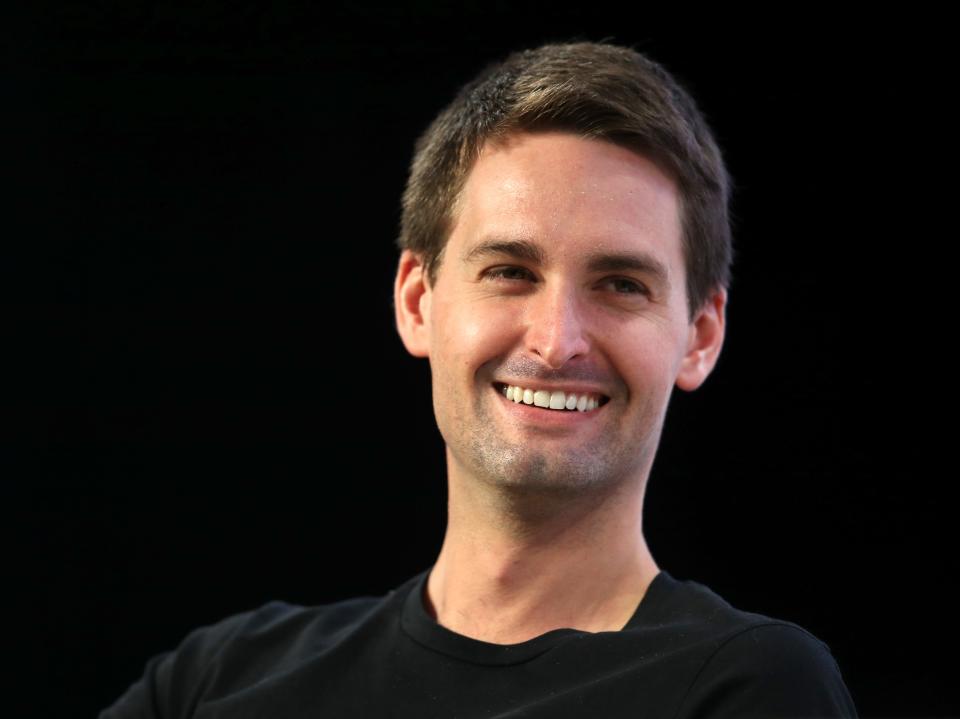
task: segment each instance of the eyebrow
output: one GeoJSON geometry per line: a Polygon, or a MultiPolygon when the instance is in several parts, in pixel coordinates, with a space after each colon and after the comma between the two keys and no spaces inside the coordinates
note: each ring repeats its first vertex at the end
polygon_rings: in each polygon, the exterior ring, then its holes
{"type": "MultiPolygon", "coordinates": [[[[634,271],[652,276],[669,289],[669,272],[665,264],[647,252],[598,252],[587,255],[587,271],[592,272],[634,271]]],[[[507,256],[539,265],[545,264],[545,253],[539,245],[531,241],[523,240],[490,239],[479,243],[464,253],[462,259],[465,264],[484,257],[495,256],[507,256]]]]}
{"type": "Polygon", "coordinates": [[[507,240],[491,239],[479,243],[464,254],[462,259],[464,263],[469,263],[481,258],[497,255],[505,255],[537,264],[545,264],[545,254],[538,244],[525,240],[507,240]]]}

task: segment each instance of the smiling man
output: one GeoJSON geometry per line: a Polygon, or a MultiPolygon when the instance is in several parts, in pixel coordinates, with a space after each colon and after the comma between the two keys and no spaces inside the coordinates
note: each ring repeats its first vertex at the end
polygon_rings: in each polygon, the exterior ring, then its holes
{"type": "Polygon", "coordinates": [[[517,131],[483,145],[458,199],[458,212],[432,287],[420,255],[404,249],[396,282],[398,328],[410,353],[430,358],[436,417],[447,447],[450,516],[444,545],[427,585],[427,598],[441,625],[477,639],[505,644],[523,641],[563,626],[588,631],[616,631],[626,625],[658,570],[644,540],[641,525],[643,495],[673,384],[692,390],[704,380],[716,361],[723,338],[725,290],[718,287],[690,321],[686,297],[679,196],[674,182],[650,160],[624,147],[563,131],[545,130],[517,131]]]}
{"type": "Polygon", "coordinates": [[[673,387],[696,390],[713,370],[723,343],[732,251],[727,211],[729,182],[720,153],[692,98],[662,68],[628,48],[579,42],[516,53],[466,86],[419,139],[405,195],[394,298],[398,331],[409,353],[429,360],[437,423],[446,445],[449,503],[445,540],[433,565],[388,594],[308,608],[277,602],[192,632],[178,649],[150,659],[143,677],[103,717],[603,717],[850,717],[856,712],[828,646],[796,624],[738,610],[701,584],[676,579],[658,567],[643,537],[643,500],[673,387]]]}

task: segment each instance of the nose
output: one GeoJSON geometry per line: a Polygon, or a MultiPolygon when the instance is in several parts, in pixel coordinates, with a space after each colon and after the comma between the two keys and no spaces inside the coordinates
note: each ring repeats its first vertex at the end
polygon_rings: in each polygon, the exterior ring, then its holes
{"type": "Polygon", "coordinates": [[[527,309],[527,328],[525,338],[528,352],[540,357],[543,362],[553,369],[559,369],[572,359],[588,353],[590,345],[582,310],[574,293],[570,289],[557,286],[549,290],[545,289],[530,298],[530,304],[527,309]]]}

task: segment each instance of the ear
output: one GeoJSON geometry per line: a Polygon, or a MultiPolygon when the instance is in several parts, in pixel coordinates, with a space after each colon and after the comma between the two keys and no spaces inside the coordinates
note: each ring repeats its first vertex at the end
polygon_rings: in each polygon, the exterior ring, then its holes
{"type": "Polygon", "coordinates": [[[403,250],[399,261],[394,290],[394,304],[398,332],[407,350],[415,357],[429,357],[429,335],[430,307],[432,292],[428,284],[422,258],[409,250],[403,250]]]}
{"type": "Polygon", "coordinates": [[[725,335],[725,310],[727,302],[727,290],[721,287],[716,289],[699,311],[689,327],[689,339],[686,353],[682,359],[676,383],[679,388],[688,391],[693,391],[703,383],[714,367],[718,359],[725,335]]]}

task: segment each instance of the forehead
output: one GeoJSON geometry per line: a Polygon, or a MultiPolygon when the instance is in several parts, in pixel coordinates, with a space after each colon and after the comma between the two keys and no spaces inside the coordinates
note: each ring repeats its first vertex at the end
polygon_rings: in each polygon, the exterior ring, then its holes
{"type": "Polygon", "coordinates": [[[604,141],[586,139],[560,132],[514,134],[501,141],[486,144],[468,176],[458,202],[457,220],[449,239],[458,258],[464,261],[476,246],[494,239],[531,241],[543,247],[545,259],[552,261],[574,260],[596,252],[642,251],[661,260],[671,274],[682,273],[681,230],[679,200],[675,183],[654,162],[630,150],[604,141]]]}

